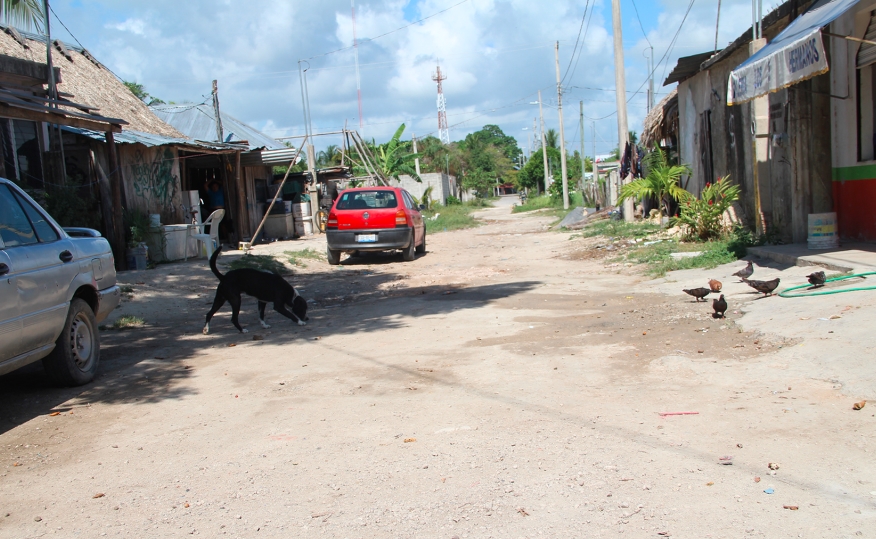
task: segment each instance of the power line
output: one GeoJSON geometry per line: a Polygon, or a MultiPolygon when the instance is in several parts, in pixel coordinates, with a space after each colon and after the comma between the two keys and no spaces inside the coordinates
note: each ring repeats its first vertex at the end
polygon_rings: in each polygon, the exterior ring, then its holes
{"type": "MultiPolygon", "coordinates": [[[[373,41],[417,24],[446,12],[468,1],[469,0],[463,0],[449,7],[406,25],[369,39],[367,41],[373,41]]],[[[355,47],[351,46],[345,47],[324,53],[315,55],[306,59],[308,60],[329,55],[335,53],[353,49],[355,47]]]]}
{"type": "MultiPolygon", "coordinates": [[[[590,23],[592,20],[593,12],[595,8],[595,2],[591,7],[590,11],[590,15],[587,21],[587,24],[584,31],[584,37],[582,40],[582,46],[578,53],[577,59],[575,61],[575,65],[570,76],[570,80],[574,75],[584,47],[583,45],[586,40],[587,34],[589,30],[590,23]]],[[[585,17],[586,15],[586,10],[587,6],[585,4],[585,17]]]]}
{"type": "Polygon", "coordinates": [[[570,69],[580,42],[581,34],[584,27],[585,22],[587,18],[587,9],[591,0],[587,0],[587,4],[585,4],[584,14],[580,25],[579,30],[569,63],[566,70],[566,75],[561,79],[560,86],[564,82],[567,76],[569,75],[570,69]]]}
{"type": "MultiPolygon", "coordinates": [[[[654,68],[648,75],[640,86],[627,101],[628,104],[641,90],[659,66],[667,57],[671,51],[692,8],[692,7],[696,0],[691,0],[686,12],[668,48],[654,68]]],[[[615,111],[601,118],[591,118],[584,116],[590,120],[597,121],[609,118],[617,113],[617,109],[615,111]]],[[[665,74],[665,66],[664,68],[664,76],[665,74]]]]}
{"type": "Polygon", "coordinates": [[[643,25],[636,5],[635,0],[631,0],[634,8],[635,13],[644,37],[651,47],[653,48],[653,46],[648,38],[647,33],[646,33],[643,25]]]}

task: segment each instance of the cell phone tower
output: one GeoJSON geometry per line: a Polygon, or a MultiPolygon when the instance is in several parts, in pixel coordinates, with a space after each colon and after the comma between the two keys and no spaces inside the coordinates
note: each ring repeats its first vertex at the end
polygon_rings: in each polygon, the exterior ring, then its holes
{"type": "Polygon", "coordinates": [[[441,82],[447,78],[441,71],[439,64],[436,71],[432,76],[432,80],[437,82],[437,97],[438,119],[438,124],[439,138],[443,144],[450,144],[449,130],[446,113],[446,103],[441,82]]]}

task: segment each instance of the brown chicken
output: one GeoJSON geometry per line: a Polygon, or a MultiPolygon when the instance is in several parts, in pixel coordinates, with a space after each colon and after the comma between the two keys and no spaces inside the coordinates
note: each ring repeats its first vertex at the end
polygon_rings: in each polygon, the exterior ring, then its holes
{"type": "Polygon", "coordinates": [[[824,271],[817,271],[819,272],[814,272],[807,276],[807,281],[815,287],[825,286],[826,279],[826,275],[824,271]]]}
{"type": "Polygon", "coordinates": [[[684,292],[696,298],[697,303],[702,299],[705,301],[703,298],[708,295],[711,291],[707,288],[699,287],[701,288],[687,289],[683,289],[683,293],[684,292]]]}
{"type": "Polygon", "coordinates": [[[759,292],[768,295],[772,295],[773,291],[778,287],[780,281],[779,277],[769,281],[764,281],[743,279],[744,282],[759,292]]]}
{"type": "Polygon", "coordinates": [[[711,292],[716,293],[720,292],[722,288],[722,283],[719,281],[714,279],[710,279],[709,281],[709,285],[711,292]]]}
{"type": "Polygon", "coordinates": [[[731,275],[739,277],[743,281],[752,275],[754,270],[752,261],[748,261],[747,266],[731,275]]]}
{"type": "Polygon", "coordinates": [[[713,304],[714,316],[717,318],[725,318],[725,313],[728,307],[728,306],[723,294],[721,294],[719,298],[713,300],[713,304]]]}

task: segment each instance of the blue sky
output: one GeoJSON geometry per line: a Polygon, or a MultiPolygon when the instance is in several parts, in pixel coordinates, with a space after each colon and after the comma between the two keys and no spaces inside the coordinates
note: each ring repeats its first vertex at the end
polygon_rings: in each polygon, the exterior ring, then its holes
{"type": "MultiPolygon", "coordinates": [[[[452,141],[489,123],[498,124],[527,150],[537,107],[529,104],[542,89],[547,127],[558,128],[553,42],[559,40],[561,71],[566,74],[585,9],[593,12],[576,66],[565,82],[564,111],[567,146],[580,147],[579,101],[584,101],[586,154],[593,153],[592,125],[596,130],[596,153],[607,153],[617,142],[611,24],[610,0],[555,0],[544,2],[517,0],[357,0],[356,5],[364,137],[386,140],[402,121],[409,126],[404,136],[433,134],[437,129],[436,88],[430,76],[439,60],[448,78],[444,85],[452,141]],[[392,31],[430,15],[435,16],[398,31],[392,31]]],[[[314,131],[326,131],[359,125],[353,50],[324,54],[352,45],[350,0],[324,0],[317,3],[298,0],[149,0],[72,0],[54,0],[52,7],[69,32],[53,19],[53,35],[72,42],[78,41],[121,78],[142,83],[150,93],[167,101],[201,102],[209,95],[211,79],[218,79],[223,110],[275,137],[298,135],[304,132],[297,60],[308,59],[308,83],[314,131]]],[[[679,57],[713,49],[717,0],[696,0],[673,48],[669,46],[691,1],[687,0],[636,0],[642,27],[629,0],[621,0],[630,129],[640,131],[646,108],[646,32],[658,60],[667,55],[654,74],[658,102],[668,90],[661,83],[679,57]]],[[[750,0],[723,0],[719,44],[730,42],[750,26],[750,0]]],[[[317,146],[340,143],[328,137],[318,140],[317,146]]]]}

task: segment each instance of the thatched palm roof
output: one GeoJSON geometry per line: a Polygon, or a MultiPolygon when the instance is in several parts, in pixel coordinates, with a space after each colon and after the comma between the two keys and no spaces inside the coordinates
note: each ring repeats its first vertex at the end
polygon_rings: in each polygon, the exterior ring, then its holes
{"type": "Polygon", "coordinates": [[[677,129],[677,119],[674,123],[669,116],[673,107],[677,118],[677,86],[657,104],[645,117],[641,139],[641,143],[646,147],[654,146],[664,139],[675,129],[677,129]]]}
{"type": "MultiPolygon", "coordinates": [[[[58,90],[73,95],[72,101],[96,107],[101,116],[123,119],[129,123],[124,129],[177,138],[185,138],[180,132],[158,118],[141,100],[134,96],[114,74],[102,65],[83,49],[64,43],[65,51],[69,58],[57,48],[53,48],[53,65],[61,71],[61,82],[58,86],[58,90]]],[[[24,32],[19,32],[27,47],[18,42],[15,38],[0,29],[0,53],[17,58],[42,63],[46,62],[45,42],[38,36],[24,32]]]]}

